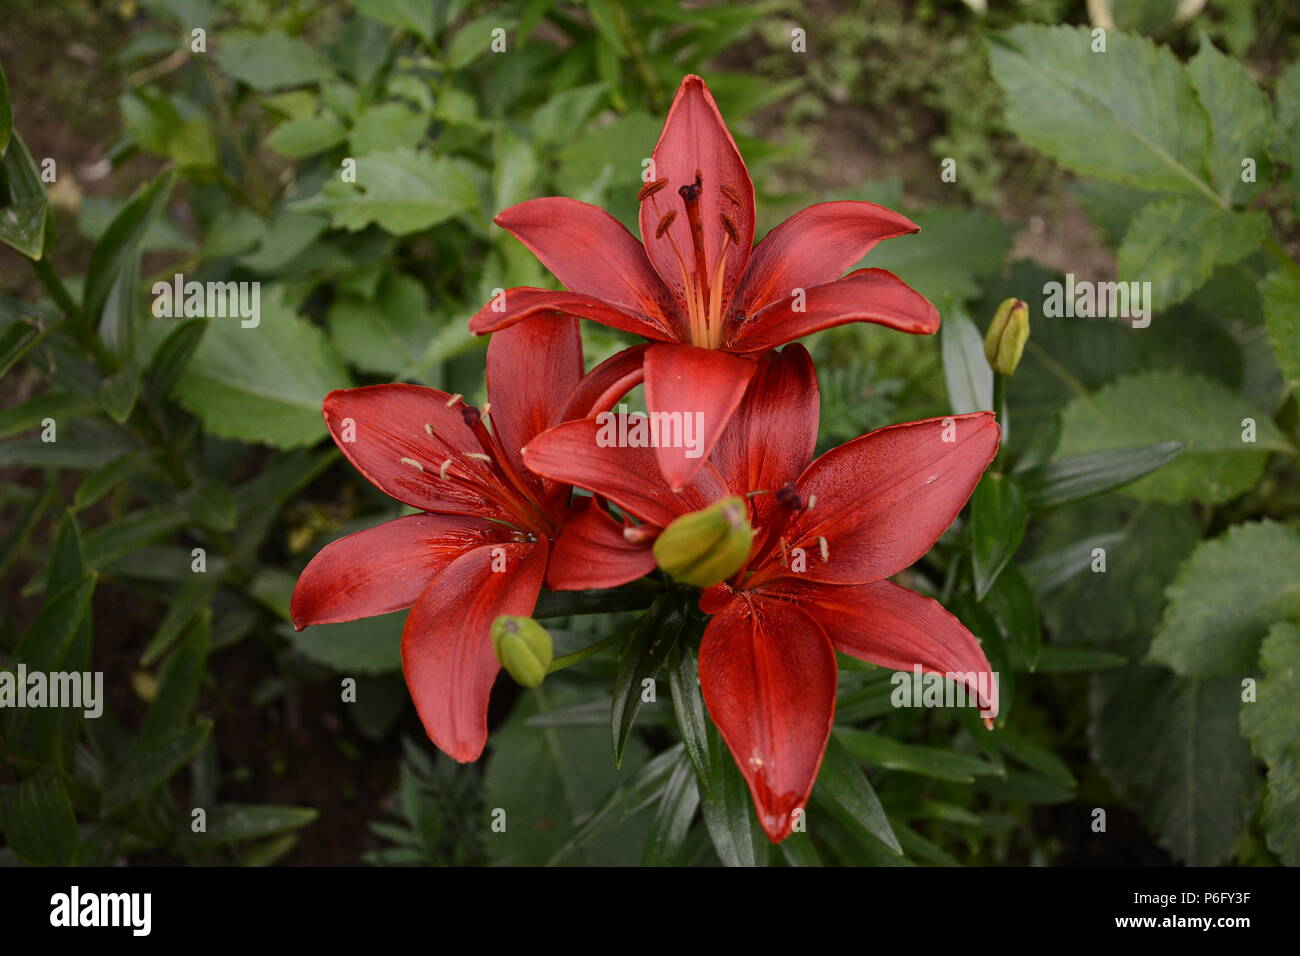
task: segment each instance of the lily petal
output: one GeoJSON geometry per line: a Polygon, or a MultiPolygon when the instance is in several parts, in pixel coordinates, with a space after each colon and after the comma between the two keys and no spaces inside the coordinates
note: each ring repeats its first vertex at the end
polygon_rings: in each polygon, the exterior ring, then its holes
{"type": "Polygon", "coordinates": [[[724,347],[735,352],[753,352],[775,347],[819,330],[852,322],[869,322],[912,334],[931,334],[937,331],[940,322],[937,309],[926,299],[891,273],[880,269],[862,269],[837,280],[804,289],[801,302],[798,292],[767,306],[738,327],[724,347]]]}
{"type": "Polygon", "coordinates": [[[618,446],[621,416],[608,412],[596,418],[569,421],[543,432],[524,449],[523,459],[529,469],[550,479],[583,488],[608,499],[640,520],[661,528],[682,514],[702,508],[727,495],[727,490],[716,470],[707,462],[690,484],[679,493],[674,493],[660,474],[652,448],[618,446]]]}
{"type": "MultiPolygon", "coordinates": [[[[488,504],[473,488],[442,480],[438,474],[441,463],[454,452],[482,453],[483,449],[459,412],[445,406],[450,396],[439,390],[404,384],[391,384],[332,391],[323,401],[323,414],[331,435],[346,457],[371,483],[394,499],[427,512],[500,517],[500,510],[488,504]]],[[[478,466],[465,466],[472,477],[478,466]]]]}
{"type": "Polygon", "coordinates": [[[804,346],[795,344],[779,352],[765,352],[758,361],[756,371],[743,398],[715,446],[710,459],[733,494],[743,496],[758,491],[768,492],[749,499],[755,527],[767,525],[766,515],[776,502],[774,492],[795,481],[812,459],[816,445],[819,417],[819,388],[812,360],[804,346]]]}
{"type": "Polygon", "coordinates": [[[619,221],[599,206],[564,197],[545,197],[526,201],[501,212],[493,221],[519,239],[570,291],[606,301],[625,312],[653,317],[663,328],[671,328],[674,311],[667,289],[648,260],[643,246],[619,221]]]}
{"type": "Polygon", "coordinates": [[[574,292],[554,291],[528,287],[517,287],[506,291],[483,307],[469,322],[470,331],[478,335],[499,331],[535,314],[550,312],[585,318],[610,327],[659,341],[675,341],[676,335],[650,317],[623,311],[602,300],[574,292]]]}
{"type": "Polygon", "coordinates": [[[487,739],[487,709],[492,686],[499,668],[490,639],[490,626],[498,615],[529,615],[534,610],[547,560],[548,544],[544,539],[534,543],[511,542],[476,548],[455,559],[427,585],[408,615],[402,639],[403,672],[419,716],[432,742],[460,763],[478,759],[487,739]]]}
{"type": "MultiPolygon", "coordinates": [[[[956,518],[996,453],[1001,431],[991,411],[886,426],[831,450],[812,463],[796,484],[803,501],[815,500],[814,506],[795,515],[784,535],[790,546],[805,548],[809,567],[796,578],[847,584],[865,583],[889,577],[921,558],[956,518]],[[822,559],[821,537],[825,539],[826,560],[822,559]]],[[[757,581],[786,573],[772,562],[756,574],[757,581]]]]}
{"type": "Polygon", "coordinates": [[[818,622],[790,603],[737,599],[708,623],[699,652],[699,671],[702,694],[711,715],[751,790],[762,827],[774,843],[790,834],[795,810],[806,806],[820,766],[834,718],[837,667],[831,643],[818,622]]]}
{"type": "Polygon", "coordinates": [[[698,174],[701,181],[698,212],[704,251],[705,283],[712,283],[726,243],[721,302],[727,304],[744,272],[753,242],[755,216],[753,186],[739,151],[703,79],[689,74],[681,83],[652,156],[655,179],[667,179],[666,186],[642,201],[639,215],[640,231],[650,261],[678,303],[681,315],[687,314],[687,295],[682,276],[682,265],[697,279],[691,226],[679,189],[693,185],[698,174]],[[722,217],[726,217],[737,238],[731,239],[722,217]],[[661,231],[660,225],[669,214],[674,214],[669,226],[661,231]],[[686,261],[679,263],[678,252],[686,261]]]}
{"type": "Polygon", "coordinates": [[[643,364],[646,345],[637,345],[622,350],[598,365],[583,377],[553,416],[550,424],[555,425],[574,419],[592,417],[600,412],[612,409],[619,399],[644,380],[643,364]]]}
{"type": "Polygon", "coordinates": [[[615,587],[637,579],[654,570],[656,563],[649,539],[631,543],[623,536],[624,525],[615,519],[593,497],[582,497],[575,501],[558,537],[553,544],[545,582],[550,590],[580,590],[615,587]]]}
{"type": "Polygon", "coordinates": [[[583,353],[578,321],[570,316],[540,313],[494,334],[489,345],[486,360],[487,397],[502,399],[491,403],[490,419],[493,432],[511,464],[526,480],[530,479],[540,491],[543,482],[523,467],[520,449],[548,426],[556,408],[563,404],[584,374],[583,353]]]}
{"type": "Polygon", "coordinates": [[[795,289],[807,289],[837,279],[881,240],[921,231],[921,227],[905,216],[874,203],[846,201],[819,203],[799,211],[769,232],[755,248],[743,281],[736,293],[735,313],[751,315],[764,307],[792,295],[795,289]]]}
{"type": "Polygon", "coordinates": [[[925,673],[957,674],[990,718],[996,716],[998,704],[998,685],[980,644],[964,625],[938,602],[887,580],[861,585],[832,585],[792,581],[788,592],[823,627],[838,651],[882,667],[909,671],[918,664],[925,673]]]}
{"type": "Polygon", "coordinates": [[[680,344],[654,344],[646,351],[644,364],[646,405],[652,416],[661,415],[660,421],[680,423],[680,441],[661,441],[655,450],[660,470],[674,491],[685,487],[706,460],[742,398],[758,366],[753,361],[724,352],[680,344]]]}
{"type": "Polygon", "coordinates": [[[313,557],[299,577],[291,599],[291,617],[298,631],[310,625],[348,621],[387,613],[412,606],[432,577],[465,551],[490,542],[510,540],[504,526],[485,520],[455,516],[419,514],[401,517],[332,541],[313,557]]]}

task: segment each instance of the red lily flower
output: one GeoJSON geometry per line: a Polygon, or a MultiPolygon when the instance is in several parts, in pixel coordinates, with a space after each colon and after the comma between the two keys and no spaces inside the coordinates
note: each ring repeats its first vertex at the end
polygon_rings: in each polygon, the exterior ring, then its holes
{"type": "MultiPolygon", "coordinates": [[[[645,395],[650,412],[703,412],[703,455],[712,448],[743,395],[756,366],[744,356],[774,348],[817,330],[853,321],[872,322],[910,333],[935,333],[940,323],[934,306],[892,274],[880,269],[862,269],[840,278],[880,240],[920,230],[908,219],[874,203],[841,201],[812,205],[777,226],[754,248],[754,190],[745,165],[704,81],[694,74],[683,79],[654,152],[648,181],[639,193],[641,243],[600,207],[561,197],[534,199],[509,208],[494,219],[532,250],[569,291],[515,288],[483,308],[469,323],[475,333],[495,332],[537,312],[559,312],[589,319],[653,340],[645,355],[645,395]]],[[[658,465],[674,490],[686,486],[704,459],[687,457],[680,448],[658,448],[658,465]]]]}
{"type": "Polygon", "coordinates": [[[497,615],[531,615],[549,563],[555,565],[550,545],[563,523],[569,506],[570,486],[537,476],[523,467],[519,449],[548,425],[599,409],[605,391],[619,396],[628,386],[614,384],[638,373],[639,354],[623,352],[585,377],[577,320],[561,316],[539,316],[492,338],[487,355],[487,390],[500,399],[479,409],[466,405],[461,396],[407,384],[380,385],[330,392],[322,408],[330,434],[349,460],[370,482],[393,498],[421,511],[344,537],[321,550],[302,572],[292,597],[291,614],[295,627],[351,620],[411,607],[404,627],[402,649],[404,675],[421,720],[434,744],[460,762],[477,760],[487,739],[487,703],[499,666],[491,646],[490,627],[497,615]]]}
{"type": "MultiPolygon", "coordinates": [[[[755,536],[748,563],[733,578],[702,593],[700,608],[711,616],[698,653],[701,688],[710,713],[748,783],[764,830],[774,842],[790,834],[793,810],[807,805],[833,721],[837,675],[835,650],[889,668],[963,675],[972,692],[980,693],[979,674],[992,675],[978,641],[939,603],[886,580],[924,555],[961,510],[996,452],[1000,431],[990,411],[880,428],[812,460],[818,425],[818,388],[810,357],[799,344],[760,357],[753,381],[707,464],[679,495],[654,473],[648,449],[601,446],[596,420],[566,422],[539,435],[524,448],[524,463],[539,474],[590,489],[643,523],[626,528],[593,503],[574,517],[555,543],[556,553],[565,555],[566,587],[612,585],[638,576],[654,564],[648,550],[656,532],[675,518],[728,495],[747,496],[755,536]]],[[[986,677],[980,707],[996,714],[996,685],[986,677]]]]}

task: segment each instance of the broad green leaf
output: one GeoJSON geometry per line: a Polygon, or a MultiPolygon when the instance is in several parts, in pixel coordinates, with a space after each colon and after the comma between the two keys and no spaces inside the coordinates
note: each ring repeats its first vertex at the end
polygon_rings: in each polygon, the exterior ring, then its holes
{"type": "Polygon", "coordinates": [[[600,103],[607,89],[604,83],[591,83],[562,91],[551,96],[533,112],[530,122],[534,140],[540,144],[562,144],[578,133],[600,103]]]}
{"type": "Polygon", "coordinates": [[[464,160],[406,149],[373,154],[356,158],[356,182],[345,182],[336,176],[328,182],[319,195],[293,204],[296,209],[325,211],[330,214],[336,227],[358,232],[373,223],[397,236],[422,231],[478,206],[478,192],[472,169],[464,160]]]}
{"type": "Polygon", "coordinates": [[[203,721],[193,726],[183,728],[156,739],[134,741],[125,758],[109,767],[101,807],[103,814],[111,815],[165,783],[175,772],[196,755],[211,733],[212,721],[203,721]]]}
{"type": "Polygon", "coordinates": [[[1030,511],[1036,511],[1098,496],[1127,484],[1162,467],[1180,454],[1185,446],[1181,442],[1155,442],[1149,445],[1098,452],[1058,459],[1025,474],[1020,480],[1030,511]]]}
{"type": "Polygon", "coordinates": [[[10,246],[29,259],[37,260],[42,257],[45,243],[48,206],[43,185],[34,162],[21,137],[15,131],[0,163],[0,241],[10,246]]]}
{"type": "Polygon", "coordinates": [[[309,250],[328,227],[328,223],[323,217],[282,211],[275,216],[261,235],[257,248],[239,258],[239,264],[256,272],[267,274],[275,274],[285,271],[297,258],[309,250]]]}
{"type": "Polygon", "coordinates": [[[1094,34],[1087,27],[1020,25],[990,38],[990,67],[1004,93],[1006,122],[1019,137],[1074,171],[1150,190],[1208,192],[1211,187],[1202,179],[1209,145],[1209,124],[1187,73],[1171,51],[1145,39],[1113,31],[1104,33],[1105,52],[1093,52],[1094,34]]]}
{"type": "Polygon", "coordinates": [[[679,601],[664,597],[640,621],[631,638],[622,644],[611,700],[611,727],[615,764],[621,766],[624,751],[637,715],[642,706],[644,690],[643,682],[649,680],[653,684],[659,672],[676,647],[687,625],[687,612],[679,601]]]}
{"type": "Polygon", "coordinates": [[[883,268],[894,273],[933,302],[941,303],[948,294],[959,302],[966,302],[979,294],[981,280],[998,272],[1011,246],[1013,229],[984,211],[938,206],[917,213],[915,220],[922,230],[919,234],[898,237],[876,245],[857,266],[883,268]]]}
{"type": "Polygon", "coordinates": [[[318,815],[318,810],[308,807],[236,804],[225,804],[212,809],[207,815],[205,832],[193,833],[188,829],[180,842],[185,851],[199,851],[263,838],[300,829],[314,822],[318,815]]]}
{"type": "Polygon", "coordinates": [[[386,102],[366,107],[355,119],[348,139],[352,155],[363,156],[371,154],[414,148],[423,141],[429,122],[428,116],[398,102],[386,102]]]}
{"type": "Polygon", "coordinates": [[[1263,304],[1269,341],[1285,380],[1294,388],[1300,388],[1300,279],[1293,271],[1279,270],[1268,276],[1262,285],[1263,304]]]}
{"type": "Polygon", "coordinates": [[[1261,645],[1260,664],[1263,674],[1258,684],[1254,699],[1242,701],[1240,722],[1243,733],[1250,739],[1253,752],[1269,766],[1267,793],[1265,799],[1263,822],[1270,848],[1289,866],[1300,866],[1300,742],[1296,730],[1300,723],[1300,627],[1291,622],[1277,622],[1261,645]]]}
{"type": "Polygon", "coordinates": [[[1283,141],[1284,156],[1288,156],[1290,170],[1288,178],[1293,208],[1300,214],[1300,58],[1289,65],[1278,80],[1276,94],[1277,125],[1283,141]]]}
{"type": "Polygon", "coordinates": [[[533,196],[536,180],[541,171],[537,156],[531,144],[504,127],[499,128],[493,142],[493,172],[494,209],[503,210],[533,196]]]}
{"type": "Polygon", "coordinates": [[[347,131],[337,119],[327,113],[321,115],[292,118],[278,126],[266,139],[267,145],[285,157],[299,159],[318,154],[343,143],[347,138],[347,131]]]}
{"type": "Polygon", "coordinates": [[[935,779],[963,783],[973,782],[976,777],[997,774],[997,768],[980,758],[939,747],[907,744],[882,735],[866,731],[837,727],[834,734],[852,757],[859,762],[892,770],[917,774],[935,779]]]}
{"type": "Polygon", "coordinates": [[[262,92],[298,86],[323,80],[333,75],[328,60],[302,39],[290,36],[278,29],[260,35],[243,31],[226,31],[222,33],[215,56],[222,69],[231,76],[262,92]]]}
{"type": "Polygon", "coordinates": [[[950,408],[954,414],[964,414],[976,411],[991,410],[993,406],[993,373],[984,355],[982,335],[964,311],[950,301],[943,317],[939,333],[945,380],[950,408]]]}
{"type": "Polygon", "coordinates": [[[1240,212],[1220,209],[1198,198],[1175,197],[1150,203],[1136,214],[1117,251],[1117,263],[1120,282],[1150,282],[1149,303],[1154,312],[1161,313],[1183,300],[1209,279],[1216,267],[1239,262],[1259,248],[1269,230],[1268,215],[1259,211],[1240,212]]]}
{"type": "Polygon", "coordinates": [[[1125,486],[1124,492],[1135,497],[1168,503],[1196,500],[1211,504],[1226,502],[1250,488],[1260,476],[1270,447],[1278,447],[1283,437],[1267,415],[1215,381],[1174,371],[1153,371],[1126,376],[1088,396],[1077,398],[1062,413],[1063,432],[1057,454],[1060,458],[1170,441],[1182,442],[1186,446],[1180,456],[1159,470],[1125,486]],[[1253,421],[1255,442],[1244,440],[1253,421]]]}
{"type": "Polygon", "coordinates": [[[1152,642],[1149,659],[1166,665],[1184,676],[1201,678],[1249,672],[1254,668],[1262,639],[1274,621],[1300,612],[1300,530],[1269,521],[1235,525],[1219,537],[1203,542],[1183,565],[1167,592],[1168,603],[1162,622],[1152,642]]]}
{"type": "Polygon", "coordinates": [[[1025,531],[1028,516],[1019,487],[1010,477],[995,473],[988,473],[982,478],[971,499],[971,526],[972,560],[976,597],[983,599],[1015,552],[1025,531]]]}
{"type": "Polygon", "coordinates": [[[298,632],[287,626],[279,629],[299,653],[312,660],[326,665],[343,674],[375,674],[398,671],[401,667],[401,638],[406,612],[400,612],[341,623],[315,625],[298,632]]]}
{"type": "Polygon", "coordinates": [[[1221,52],[1202,34],[1199,51],[1186,65],[1198,97],[1210,119],[1211,143],[1208,163],[1211,181],[1225,203],[1243,204],[1272,181],[1272,164],[1268,151],[1273,132],[1271,109],[1267,98],[1250,77],[1242,62],[1221,52]],[[1243,168],[1243,161],[1249,161],[1248,168],[1243,168]],[[1243,177],[1252,178],[1251,182],[1243,181],[1243,177]]]}
{"type": "Polygon", "coordinates": [[[489,46],[494,40],[494,31],[499,28],[506,31],[506,43],[509,50],[509,31],[513,25],[513,21],[499,14],[488,14],[465,23],[452,36],[446,47],[444,61],[449,70],[458,71],[466,67],[481,55],[487,53],[489,46]]]}
{"type": "Polygon", "coordinates": [[[381,374],[398,375],[422,357],[427,347],[434,319],[427,305],[425,287],[412,277],[391,272],[382,279],[374,299],[369,301],[350,296],[337,298],[329,311],[328,324],[339,353],[348,363],[364,371],[381,374]]]}
{"type": "Polygon", "coordinates": [[[8,846],[18,858],[32,865],[47,866],[66,866],[74,863],[78,846],[78,829],[72,805],[66,788],[56,773],[45,767],[35,775],[19,783],[0,789],[0,819],[8,846]]]}
{"type": "Polygon", "coordinates": [[[278,295],[263,295],[259,325],[245,329],[238,318],[209,319],[209,329],[177,382],[175,393],[183,405],[202,420],[210,432],[223,437],[287,448],[313,444],[327,433],[320,412],[322,400],[330,390],[351,386],[348,374],[321,330],[298,316],[278,295]]]}
{"type": "Polygon", "coordinates": [[[1094,751],[1104,771],[1125,795],[1132,795],[1148,828],[1176,858],[1191,865],[1212,865],[1225,860],[1237,842],[1254,807],[1259,786],[1258,770],[1237,725],[1241,690],[1236,677],[1204,681],[1184,679],[1162,668],[1137,667],[1094,676],[1091,733],[1094,751]]]}
{"type": "Polygon", "coordinates": [[[434,13],[435,5],[427,0],[355,0],[355,7],[362,14],[386,25],[414,34],[427,43],[432,41],[434,34],[434,13]]]}
{"type": "Polygon", "coordinates": [[[829,737],[816,784],[817,794],[835,803],[861,827],[898,855],[903,853],[885,811],[869,780],[855,763],[851,754],[835,733],[829,737]]]}
{"type": "MultiPolygon", "coordinates": [[[[527,693],[516,706],[509,720],[492,734],[486,772],[482,783],[482,846],[494,865],[544,864],[575,834],[582,818],[598,809],[615,786],[635,778],[641,759],[631,754],[623,770],[615,770],[609,755],[608,729],[598,726],[585,729],[532,728],[526,724],[531,715],[573,702],[573,694],[547,685],[527,693]]],[[[592,865],[633,864],[639,859],[647,820],[645,811],[603,832],[601,839],[581,845],[565,862],[592,865]]]]}

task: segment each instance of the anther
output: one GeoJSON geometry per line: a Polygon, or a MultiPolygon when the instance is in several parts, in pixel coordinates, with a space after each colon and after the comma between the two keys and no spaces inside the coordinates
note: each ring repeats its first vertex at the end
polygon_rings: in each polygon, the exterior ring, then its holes
{"type": "Polygon", "coordinates": [[[743,205],[741,196],[737,190],[727,184],[723,184],[719,187],[722,194],[735,205],[739,206],[743,205]]]}
{"type": "Polygon", "coordinates": [[[426,422],[424,425],[424,430],[428,436],[433,437],[434,431],[430,423],[426,422]]]}
{"type": "Polygon", "coordinates": [[[776,492],[776,499],[782,505],[796,511],[803,510],[804,506],[803,502],[795,490],[793,483],[788,483],[776,492]]]}
{"type": "Polygon", "coordinates": [[[410,466],[414,468],[418,471],[423,472],[423,467],[421,463],[408,457],[399,458],[399,462],[410,466]]]}
{"type": "Polygon", "coordinates": [[[493,460],[491,456],[480,452],[467,452],[463,454],[465,457],[491,463],[493,460]]]}
{"type": "Polygon", "coordinates": [[[732,220],[725,214],[720,214],[720,218],[724,229],[732,241],[736,243],[740,241],[739,231],[732,220]]]}
{"type": "Polygon", "coordinates": [[[472,406],[465,406],[461,411],[463,421],[468,428],[473,429],[481,423],[481,416],[480,411],[472,406]]]}
{"type": "Polygon", "coordinates": [[[637,201],[643,201],[656,193],[665,187],[668,183],[668,179],[665,177],[647,183],[642,186],[638,192],[637,201]]]}
{"type": "Polygon", "coordinates": [[[445,403],[445,407],[450,408],[459,401],[463,401],[463,394],[457,393],[450,396],[445,403]]]}
{"type": "Polygon", "coordinates": [[[453,462],[452,458],[447,458],[441,465],[439,471],[439,476],[443,481],[447,480],[447,473],[449,468],[453,462]]]}
{"type": "Polygon", "coordinates": [[[824,536],[819,536],[818,539],[820,553],[823,562],[829,562],[829,546],[827,540],[824,536]]]}
{"type": "Polygon", "coordinates": [[[657,239],[661,238],[674,221],[676,214],[676,210],[671,210],[663,216],[656,228],[655,237],[657,239]]]}

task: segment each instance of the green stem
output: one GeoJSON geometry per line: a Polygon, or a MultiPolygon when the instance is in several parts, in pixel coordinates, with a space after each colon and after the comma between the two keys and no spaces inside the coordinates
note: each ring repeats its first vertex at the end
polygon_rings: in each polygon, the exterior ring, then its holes
{"type": "Polygon", "coordinates": [[[92,354],[97,364],[104,370],[110,373],[118,368],[118,362],[100,339],[95,329],[88,327],[83,312],[54,271],[47,258],[43,257],[39,259],[29,260],[36,274],[58,307],[65,315],[76,336],[92,354]]]}
{"type": "Polygon", "coordinates": [[[1291,273],[1293,277],[1300,278],[1300,265],[1287,254],[1282,246],[1271,235],[1267,235],[1264,240],[1264,249],[1286,270],[1291,273]]]}
{"type": "Polygon", "coordinates": [[[554,659],[548,667],[546,672],[548,675],[578,663],[597,654],[616,643],[626,635],[627,631],[620,631],[596,643],[583,648],[570,654],[554,659]]]}
{"type": "Polygon", "coordinates": [[[1007,419],[1005,390],[1006,386],[1006,377],[995,371],[993,377],[993,408],[999,425],[1001,429],[1001,439],[999,443],[998,451],[992,466],[995,471],[1003,459],[1009,433],[1009,425],[1007,419]]]}

